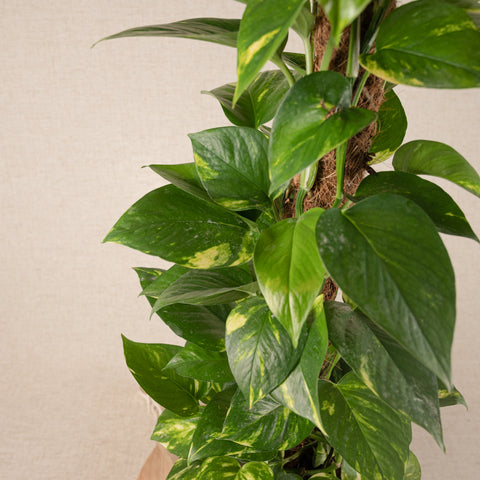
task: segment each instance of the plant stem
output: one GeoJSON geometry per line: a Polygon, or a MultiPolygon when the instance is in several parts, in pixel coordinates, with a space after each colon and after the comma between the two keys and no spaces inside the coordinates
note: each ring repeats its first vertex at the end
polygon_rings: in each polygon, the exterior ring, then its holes
{"type": "Polygon", "coordinates": [[[360,99],[361,94],[369,76],[369,72],[364,72],[363,76],[358,87],[353,100],[352,102],[352,106],[357,106],[358,103],[360,99]]]}
{"type": "Polygon", "coordinates": [[[310,38],[304,38],[303,41],[305,50],[306,68],[306,75],[312,74],[313,70],[313,51],[311,42],[310,38]]]}
{"type": "Polygon", "coordinates": [[[328,70],[331,58],[335,44],[335,39],[333,35],[330,35],[326,46],[325,49],[320,67],[320,71],[324,71],[328,70]]]}
{"type": "Polygon", "coordinates": [[[279,67],[279,68],[286,78],[289,85],[291,87],[295,84],[295,79],[287,66],[284,62],[279,55],[275,57],[277,58],[272,58],[272,62],[279,67]]]}
{"type": "Polygon", "coordinates": [[[297,219],[303,212],[303,203],[306,195],[312,188],[314,184],[316,178],[318,167],[318,160],[315,163],[303,170],[301,174],[299,190],[298,190],[296,198],[295,215],[297,219]]]}
{"type": "Polygon", "coordinates": [[[353,79],[357,78],[359,70],[359,63],[360,41],[360,18],[352,23],[350,33],[350,38],[348,60],[346,72],[346,76],[353,79]]]}
{"type": "Polygon", "coordinates": [[[337,148],[336,153],[336,166],[337,184],[335,200],[331,208],[338,207],[343,199],[343,188],[345,171],[346,151],[347,143],[344,143],[337,148]]]}

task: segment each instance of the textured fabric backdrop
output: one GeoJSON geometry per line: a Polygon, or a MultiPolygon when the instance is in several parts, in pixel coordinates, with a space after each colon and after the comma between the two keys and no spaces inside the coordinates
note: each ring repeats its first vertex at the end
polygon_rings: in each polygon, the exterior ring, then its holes
{"type": "MultiPolygon", "coordinates": [[[[96,39],[129,27],[201,16],[238,17],[244,7],[233,0],[136,0],[25,1],[4,0],[0,4],[1,73],[0,104],[1,233],[0,238],[0,319],[2,340],[0,478],[11,479],[135,479],[152,447],[149,437],[155,421],[123,361],[120,332],[137,341],[179,341],[157,320],[149,321],[146,301],[137,298],[139,287],[131,266],[163,266],[161,261],[112,244],[100,245],[102,238],[124,210],[144,194],[164,183],[159,177],[140,166],[151,163],[192,161],[187,133],[227,124],[215,99],[198,93],[236,79],[234,51],[224,47],[178,39],[122,39],[90,47],[96,39]]],[[[454,351],[454,380],[469,402],[470,411],[455,406],[443,411],[447,451],[446,457],[427,435],[417,429],[413,447],[423,464],[424,480],[459,478],[475,480],[480,464],[478,453],[480,407],[479,364],[480,328],[478,319],[480,250],[471,240],[447,238],[456,269],[459,294],[458,320],[454,351]]],[[[427,91],[401,87],[397,88],[410,120],[408,139],[422,138],[443,141],[455,147],[480,169],[479,138],[480,91],[427,91]]],[[[480,200],[449,184],[448,190],[457,200],[480,235],[480,200]]]]}

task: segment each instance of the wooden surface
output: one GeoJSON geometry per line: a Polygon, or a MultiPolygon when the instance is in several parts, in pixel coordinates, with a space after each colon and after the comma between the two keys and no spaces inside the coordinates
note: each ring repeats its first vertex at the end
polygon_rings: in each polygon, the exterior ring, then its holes
{"type": "Polygon", "coordinates": [[[165,448],[160,445],[156,445],[145,463],[137,480],[163,480],[165,479],[176,460],[175,456],[169,453],[165,448]]]}

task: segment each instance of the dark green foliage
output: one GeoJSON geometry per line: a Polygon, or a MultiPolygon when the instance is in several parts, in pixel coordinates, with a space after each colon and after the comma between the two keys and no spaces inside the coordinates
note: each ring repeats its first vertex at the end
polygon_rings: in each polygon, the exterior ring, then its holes
{"type": "Polygon", "coordinates": [[[480,8],[475,0],[415,0],[386,15],[388,0],[315,0],[313,7],[322,7],[333,28],[320,72],[312,73],[311,32],[315,23],[309,0],[248,0],[243,20],[197,19],[128,30],[107,38],[138,36],[183,37],[238,47],[238,81],[205,92],[218,99],[226,116],[235,126],[215,128],[191,134],[195,163],[149,166],[172,184],[146,194],[123,215],[104,240],[119,243],[175,263],[170,269],[135,268],[151,310],[187,343],[183,346],[137,343],[123,338],[126,363],[143,390],[164,408],[152,436],[180,458],[170,472],[168,480],[288,480],[316,478],[352,480],[420,480],[422,471],[410,447],[412,421],[426,429],[443,449],[440,407],[467,403],[451,379],[451,350],[455,323],[456,299],[454,271],[439,232],[478,239],[458,205],[443,189],[417,175],[429,175],[449,180],[480,197],[480,177],[462,155],[445,144],[421,139],[402,145],[408,121],[390,82],[426,87],[459,88],[480,86],[480,34],[471,18],[478,20],[480,8]],[[336,148],[337,190],[330,209],[313,208],[306,212],[299,200],[295,218],[284,218],[284,205],[296,199],[288,187],[293,177],[299,173],[302,195],[312,188],[320,159],[336,148]],[[394,155],[393,170],[367,176],[352,197],[343,192],[346,143],[375,120],[378,127],[365,160],[374,165],[394,155]],[[385,101],[377,113],[356,107],[363,78],[358,78],[359,58],[368,75],[374,74],[385,80],[385,101]],[[327,70],[332,49],[350,24],[352,33],[346,76],[327,70]],[[299,34],[305,45],[305,54],[282,52],[289,30],[299,34]],[[330,276],[342,292],[344,302],[325,301],[321,289],[330,276]],[[268,60],[280,70],[259,72],[268,60]]]}

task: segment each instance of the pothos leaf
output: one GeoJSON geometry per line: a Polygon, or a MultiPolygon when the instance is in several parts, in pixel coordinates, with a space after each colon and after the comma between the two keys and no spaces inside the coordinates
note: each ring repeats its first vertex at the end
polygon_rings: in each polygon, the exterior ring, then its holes
{"type": "Polygon", "coordinates": [[[306,0],[263,0],[259,2],[248,2],[240,26],[237,45],[238,53],[237,71],[238,77],[238,83],[234,98],[234,104],[263,66],[276,52],[284,40],[290,27],[297,17],[306,0]]]}
{"type": "Polygon", "coordinates": [[[192,268],[212,268],[246,263],[252,257],[256,233],[245,219],[213,203],[201,199],[179,189],[173,185],[168,185],[148,193],[125,212],[103,241],[119,243],[152,255],[192,268]]]}
{"type": "Polygon", "coordinates": [[[414,174],[432,175],[438,177],[448,180],[462,187],[480,198],[480,176],[461,154],[448,145],[439,142],[424,140],[417,140],[404,144],[396,153],[393,160],[393,165],[396,171],[401,171],[414,174]]]}
{"type": "Polygon", "coordinates": [[[126,361],[132,374],[142,388],[151,398],[164,407],[181,416],[187,417],[196,414],[199,409],[198,401],[208,389],[209,385],[182,377],[170,370],[163,370],[167,364],[181,348],[173,345],[157,344],[149,344],[133,342],[122,336],[126,361]]]}
{"type": "Polygon", "coordinates": [[[367,478],[387,480],[404,480],[404,472],[409,453],[409,445],[411,441],[411,429],[409,421],[401,414],[395,411],[371,392],[353,373],[348,373],[337,385],[324,380],[319,381],[319,399],[321,407],[322,421],[330,443],[347,461],[353,468],[367,478]]]}
{"type": "Polygon", "coordinates": [[[320,254],[327,270],[340,288],[364,313],[389,334],[419,361],[439,377],[447,385],[451,388],[451,350],[455,318],[455,282],[453,269],[447,252],[431,220],[416,204],[405,198],[390,194],[380,194],[366,199],[345,211],[330,209],[321,216],[317,225],[317,237],[320,254]]]}
{"type": "Polygon", "coordinates": [[[318,252],[315,237],[315,225],[323,211],[320,207],[307,212],[296,221],[292,219],[283,220],[262,232],[256,246],[254,256],[254,264],[260,288],[269,307],[288,332],[296,348],[299,337],[310,310],[321,288],[325,271],[318,252]]]}
{"type": "Polygon", "coordinates": [[[151,439],[160,443],[171,453],[181,458],[187,458],[194,433],[198,423],[203,407],[201,409],[197,415],[188,417],[182,417],[168,410],[164,410],[159,417],[156,425],[151,437],[151,439]]]}
{"type": "Polygon", "coordinates": [[[258,297],[252,297],[241,302],[231,312],[227,320],[226,335],[226,347],[231,369],[239,386],[250,406],[267,395],[286,378],[298,359],[299,354],[295,350],[287,332],[280,322],[273,316],[264,300],[258,297]]]}
{"type": "Polygon", "coordinates": [[[271,185],[269,193],[276,193],[283,184],[327,153],[342,144],[369,124],[376,118],[375,113],[365,109],[349,108],[351,93],[350,82],[337,72],[315,72],[301,79],[290,89],[279,108],[274,120],[269,145],[269,158],[271,185]],[[345,108],[334,114],[334,108],[345,108]]]}
{"type": "Polygon", "coordinates": [[[375,53],[361,55],[360,62],[368,71],[390,82],[422,87],[437,88],[471,88],[480,86],[480,33],[466,12],[448,3],[435,0],[419,0],[401,6],[388,15],[381,26],[377,37],[375,53]]]}

